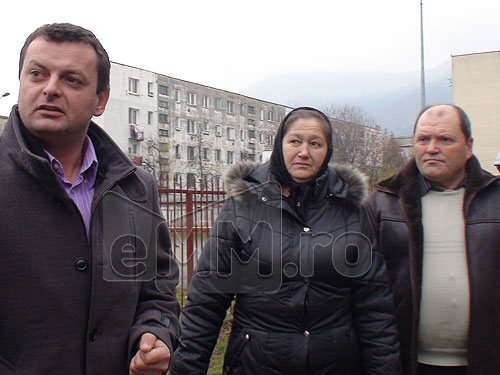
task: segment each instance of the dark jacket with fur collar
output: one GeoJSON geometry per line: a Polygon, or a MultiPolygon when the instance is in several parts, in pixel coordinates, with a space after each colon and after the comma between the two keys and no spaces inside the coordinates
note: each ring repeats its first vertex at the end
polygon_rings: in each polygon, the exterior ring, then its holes
{"type": "Polygon", "coordinates": [[[308,202],[294,202],[307,205],[305,218],[301,219],[281,193],[280,186],[269,177],[268,165],[239,164],[227,172],[226,187],[230,195],[213,228],[203,250],[181,319],[183,329],[182,344],[174,355],[171,371],[173,375],[206,373],[210,357],[227,309],[236,295],[233,324],[225,359],[224,374],[331,374],[346,375],[369,374],[399,374],[399,354],[392,308],[392,298],[382,257],[374,252],[373,257],[359,256],[359,266],[345,266],[346,242],[369,246],[369,241],[361,237],[360,206],[365,194],[365,183],[351,168],[330,168],[318,181],[314,195],[308,202]],[[341,272],[355,277],[344,277],[341,272]]]}
{"type": "Polygon", "coordinates": [[[101,128],[91,122],[88,132],[96,151],[99,165],[94,190],[89,241],[79,210],[68,196],[37,141],[24,132],[15,106],[0,139],[0,251],[0,374],[26,374],[117,375],[127,374],[130,360],[137,350],[137,341],[144,332],[152,332],[174,350],[177,343],[179,306],[174,293],[179,270],[170,252],[170,240],[167,225],[159,219],[158,191],[151,175],[133,165],[101,128]],[[141,241],[135,253],[125,250],[138,243],[138,237],[141,241]],[[149,254],[148,270],[143,268],[149,254]]]}
{"type": "MultiPolygon", "coordinates": [[[[468,375],[500,374],[500,196],[500,178],[482,170],[476,158],[472,156],[467,165],[466,190],[463,209],[466,227],[466,243],[471,295],[469,342],[469,358],[468,375]]],[[[417,338],[422,280],[423,240],[422,212],[417,168],[413,158],[399,173],[378,184],[368,203],[368,211],[372,224],[376,228],[380,251],[384,254],[392,284],[401,345],[401,354],[405,375],[416,374],[417,346],[417,338]]]]}

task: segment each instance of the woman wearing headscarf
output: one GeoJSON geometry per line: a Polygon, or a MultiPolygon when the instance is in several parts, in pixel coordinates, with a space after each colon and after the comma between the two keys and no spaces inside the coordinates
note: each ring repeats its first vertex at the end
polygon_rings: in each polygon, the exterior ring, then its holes
{"type": "Polygon", "coordinates": [[[365,195],[366,187],[363,178],[348,167],[328,167],[333,152],[331,123],[323,113],[313,108],[301,107],[290,112],[279,126],[270,162],[265,164],[245,163],[234,166],[226,173],[226,188],[229,196],[204,246],[181,318],[182,330],[181,344],[173,357],[171,371],[173,375],[206,374],[212,352],[228,307],[235,301],[232,328],[224,360],[223,374],[274,374],[289,375],[300,374],[317,375],[400,374],[398,342],[392,309],[392,300],[382,256],[371,249],[371,243],[364,234],[360,207],[365,195]]]}

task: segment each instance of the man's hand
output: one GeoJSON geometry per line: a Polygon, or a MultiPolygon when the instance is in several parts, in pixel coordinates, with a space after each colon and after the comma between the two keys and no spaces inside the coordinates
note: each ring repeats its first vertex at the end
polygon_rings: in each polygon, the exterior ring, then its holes
{"type": "Polygon", "coordinates": [[[165,373],[168,369],[171,355],[170,350],[164,342],[156,338],[156,336],[150,333],[144,333],[141,338],[138,351],[131,361],[129,375],[137,375],[156,374],[160,375],[165,373]]]}

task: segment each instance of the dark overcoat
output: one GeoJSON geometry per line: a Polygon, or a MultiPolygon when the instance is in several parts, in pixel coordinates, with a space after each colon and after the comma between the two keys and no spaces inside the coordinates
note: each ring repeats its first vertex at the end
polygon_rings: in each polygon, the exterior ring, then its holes
{"type": "MultiPolygon", "coordinates": [[[[482,168],[474,155],[466,165],[467,174],[463,210],[465,221],[465,236],[470,286],[470,317],[468,363],[468,375],[500,374],[500,201],[500,176],[493,176],[482,168]]],[[[375,229],[380,251],[385,256],[394,295],[397,321],[400,336],[401,354],[405,375],[417,375],[417,342],[422,283],[423,239],[422,211],[418,172],[414,158],[399,173],[379,183],[368,201],[368,214],[375,229]]]]}
{"type": "Polygon", "coordinates": [[[88,132],[97,154],[98,169],[91,211],[90,234],[88,238],[79,210],[68,196],[37,141],[23,127],[15,106],[0,139],[0,302],[0,374],[22,374],[121,375],[128,374],[129,361],[137,349],[137,341],[144,332],[152,332],[173,350],[176,346],[179,329],[178,319],[179,307],[174,293],[179,271],[171,254],[168,228],[159,215],[158,192],[152,176],[134,166],[97,124],[91,123],[88,132]]]}

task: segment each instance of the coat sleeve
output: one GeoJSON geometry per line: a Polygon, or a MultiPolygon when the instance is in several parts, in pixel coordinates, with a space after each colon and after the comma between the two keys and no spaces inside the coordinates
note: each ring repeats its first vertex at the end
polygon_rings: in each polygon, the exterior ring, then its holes
{"type": "Polygon", "coordinates": [[[192,278],[188,293],[188,297],[181,316],[182,328],[181,344],[174,354],[170,371],[172,375],[199,374],[206,374],[213,349],[217,340],[221,326],[226,315],[227,310],[234,298],[234,292],[228,291],[224,283],[218,283],[217,274],[229,274],[231,265],[231,249],[238,249],[241,243],[235,231],[234,201],[230,198],[225,204],[214,225],[205,244],[195,273],[192,278]]]}
{"type": "Polygon", "coordinates": [[[401,375],[401,370],[398,335],[394,313],[393,297],[385,263],[383,256],[377,250],[377,243],[371,230],[367,226],[366,215],[362,217],[364,231],[371,243],[371,265],[367,272],[361,276],[352,279],[352,306],[353,316],[359,340],[364,369],[367,375],[401,375]]]}
{"type": "MultiPolygon", "coordinates": [[[[134,325],[130,328],[129,341],[129,360],[136,354],[141,336],[145,333],[150,332],[167,345],[172,355],[178,344],[178,339],[180,335],[180,325],[179,321],[180,307],[176,297],[175,291],[179,278],[179,269],[172,251],[169,230],[165,220],[161,220],[160,224],[151,233],[151,242],[155,251],[156,275],[152,280],[141,282],[138,303],[136,309],[134,325]]],[[[157,219],[163,216],[160,209],[158,198],[158,190],[155,182],[152,177],[148,187],[148,191],[151,202],[152,209],[157,219]]]]}

